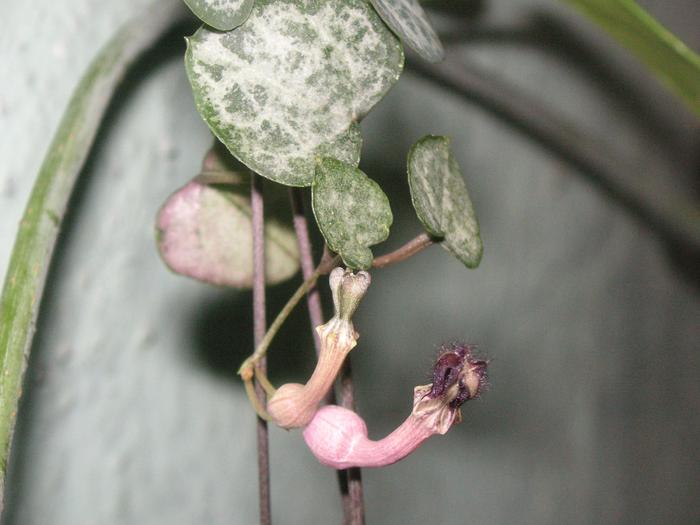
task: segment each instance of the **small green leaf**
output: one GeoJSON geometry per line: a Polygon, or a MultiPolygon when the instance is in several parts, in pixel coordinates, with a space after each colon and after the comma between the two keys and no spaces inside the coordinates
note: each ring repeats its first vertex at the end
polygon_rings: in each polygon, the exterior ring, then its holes
{"type": "Polygon", "coordinates": [[[417,0],[371,0],[376,10],[388,26],[401,38],[403,42],[425,59],[434,63],[442,61],[445,53],[438,36],[433,28],[427,15],[417,0]]]}
{"type": "MultiPolygon", "coordinates": [[[[205,158],[201,174],[170,197],[159,212],[157,223],[157,240],[159,252],[167,266],[177,273],[213,284],[241,288],[252,287],[253,270],[250,190],[250,174],[245,167],[232,165],[233,160],[223,147],[214,147],[205,158]]],[[[267,284],[274,284],[285,280],[296,274],[299,264],[297,243],[288,216],[283,219],[274,213],[285,209],[286,194],[281,186],[269,184],[265,189],[266,204],[265,237],[265,267],[267,284]]]]}
{"type": "Polygon", "coordinates": [[[361,0],[258,0],[245,24],[225,34],[201,27],[189,40],[185,63],[198,110],[214,133],[238,159],[259,174],[286,185],[307,186],[313,182],[316,159],[323,156],[334,157],[354,165],[358,165],[361,146],[361,138],[357,123],[385,94],[399,77],[403,66],[403,52],[400,42],[387,28],[369,4],[361,0]]]}
{"type": "Polygon", "coordinates": [[[586,14],[632,52],[654,72],[660,79],[685,100],[692,110],[700,117],[700,57],[669,31],[633,0],[563,0],[586,14]]]}
{"type": "Polygon", "coordinates": [[[234,29],[243,23],[249,16],[255,0],[184,0],[185,3],[198,18],[208,25],[218,30],[227,31],[234,29]]]}
{"type": "Polygon", "coordinates": [[[313,211],[320,229],[330,249],[338,253],[348,267],[356,269],[370,269],[374,257],[369,247],[383,241],[388,237],[393,218],[388,199],[377,183],[373,181],[359,169],[336,159],[325,158],[317,165],[315,178],[312,188],[312,203],[313,211]]]}
{"type": "Polygon", "coordinates": [[[408,156],[408,178],[413,204],[419,218],[430,235],[443,238],[441,245],[454,255],[469,268],[476,268],[481,261],[483,250],[478,221],[459,167],[449,148],[449,138],[429,135],[419,140],[411,149],[408,156]]]}

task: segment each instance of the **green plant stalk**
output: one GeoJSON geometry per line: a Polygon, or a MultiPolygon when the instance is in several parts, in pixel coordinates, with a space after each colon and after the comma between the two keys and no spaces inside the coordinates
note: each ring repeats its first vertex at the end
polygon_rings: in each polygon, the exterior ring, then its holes
{"type": "MultiPolygon", "coordinates": [[[[238,375],[243,375],[245,380],[250,375],[250,371],[254,368],[261,359],[265,358],[268,349],[276,335],[286,320],[300,301],[315,285],[320,276],[329,272],[333,267],[328,264],[320,264],[311,276],[303,282],[290,298],[269,327],[263,338],[256,347],[253,354],[246,359],[241,365],[238,371],[238,375]]],[[[333,263],[339,262],[339,257],[332,258],[333,263]]]]}
{"type": "MultiPolygon", "coordinates": [[[[256,347],[254,352],[240,366],[237,373],[243,377],[244,381],[251,380],[254,368],[260,360],[266,356],[267,351],[275,337],[291,313],[301,300],[315,285],[320,276],[327,274],[332,270],[334,266],[340,263],[340,257],[336,255],[328,260],[322,261],[314,271],[299,287],[290,298],[269,327],[261,341],[256,347]]],[[[405,260],[415,255],[424,249],[439,241],[423,233],[391,253],[375,258],[372,265],[375,268],[383,268],[405,260]]],[[[274,388],[265,376],[255,372],[256,377],[270,394],[274,393],[274,388]]]]}
{"type": "Polygon", "coordinates": [[[17,233],[0,301],[0,424],[0,510],[2,506],[9,451],[16,420],[19,399],[45,283],[56,241],[72,190],[87,157],[111,98],[129,66],[170,28],[183,18],[184,11],[180,4],[171,0],[158,0],[122,27],[93,60],[74,92],[39,172],[17,233]]]}
{"type": "Polygon", "coordinates": [[[700,57],[633,0],[562,0],[584,13],[613,36],[620,43],[631,51],[669,87],[685,100],[689,107],[700,117],[700,57]]]}

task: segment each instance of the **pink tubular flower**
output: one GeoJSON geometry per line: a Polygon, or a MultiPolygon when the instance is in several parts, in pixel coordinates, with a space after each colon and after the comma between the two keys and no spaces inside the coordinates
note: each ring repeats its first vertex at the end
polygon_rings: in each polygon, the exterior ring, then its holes
{"type": "Polygon", "coordinates": [[[336,406],[326,406],[319,409],[303,433],[307,445],[322,464],[337,469],[344,469],[352,467],[381,467],[397,462],[411,453],[432,435],[446,433],[455,421],[461,421],[460,405],[478,396],[485,387],[487,362],[473,357],[471,345],[454,344],[444,348],[433,369],[433,384],[415,387],[412,413],[399,427],[381,441],[369,440],[365,421],[353,411],[336,406]]]}
{"type": "Polygon", "coordinates": [[[281,427],[289,429],[302,427],[309,423],[316,412],[319,404],[332,386],[347,355],[356,346],[358,335],[354,328],[351,318],[370,285],[371,279],[369,274],[363,271],[355,273],[337,267],[331,273],[329,280],[334,302],[335,314],[327,323],[316,328],[321,341],[321,349],[317,364],[311,377],[306,384],[289,383],[281,386],[268,401],[267,410],[272,420],[281,427]]]}

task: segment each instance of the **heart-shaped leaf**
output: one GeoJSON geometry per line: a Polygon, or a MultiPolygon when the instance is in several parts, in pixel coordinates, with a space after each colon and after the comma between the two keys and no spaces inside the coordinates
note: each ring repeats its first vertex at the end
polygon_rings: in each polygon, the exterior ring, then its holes
{"type": "Polygon", "coordinates": [[[206,24],[218,30],[225,31],[231,30],[240,25],[249,17],[255,0],[184,0],[186,4],[195,15],[206,24]]]}
{"type": "Polygon", "coordinates": [[[322,156],[334,157],[356,166],[359,160],[361,137],[356,123],[380,100],[398,78],[403,66],[403,52],[400,42],[387,28],[371,6],[362,0],[257,0],[248,20],[233,31],[222,33],[201,28],[187,41],[186,66],[198,110],[215,134],[235,156],[257,173],[281,183],[294,186],[308,186],[313,182],[316,159],[322,156]]]}
{"type": "Polygon", "coordinates": [[[478,266],[482,258],[483,250],[478,221],[459,167],[449,148],[449,138],[440,136],[426,136],[419,140],[411,149],[408,156],[408,178],[413,205],[419,218],[430,235],[443,238],[441,244],[468,267],[473,268],[478,266]]]}
{"type": "Polygon", "coordinates": [[[443,46],[418,0],[370,0],[385,23],[401,38],[401,40],[425,59],[433,63],[442,61],[445,54],[443,46]]]}
{"type": "Polygon", "coordinates": [[[317,165],[315,178],[312,188],[312,206],[316,220],[329,248],[341,256],[346,266],[356,269],[370,269],[374,257],[369,247],[385,240],[388,236],[393,218],[388,198],[378,185],[359,169],[336,159],[325,158],[317,165]]]}
{"type": "MultiPolygon", "coordinates": [[[[160,210],[157,218],[158,248],[165,263],[173,271],[205,282],[238,288],[251,287],[253,274],[250,187],[250,174],[244,166],[232,167],[233,158],[222,148],[217,147],[208,153],[204,161],[201,174],[170,197],[160,210]]],[[[299,265],[296,239],[288,220],[275,215],[276,211],[286,209],[280,205],[287,199],[281,186],[269,184],[265,188],[265,243],[266,279],[269,284],[278,283],[294,275],[299,265]]]]}

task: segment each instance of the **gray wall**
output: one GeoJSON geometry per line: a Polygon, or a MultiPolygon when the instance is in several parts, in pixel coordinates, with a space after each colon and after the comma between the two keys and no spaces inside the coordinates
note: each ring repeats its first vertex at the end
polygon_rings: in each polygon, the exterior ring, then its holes
{"type": "MultiPolygon", "coordinates": [[[[698,282],[686,257],[678,264],[668,243],[651,225],[599,190],[595,183],[565,161],[486,112],[408,73],[366,121],[364,167],[391,195],[396,222],[386,251],[418,232],[404,178],[405,154],[412,141],[427,133],[451,134],[481,221],[486,251],[481,268],[470,272],[437,247],[398,267],[375,272],[372,287],[356,318],[362,341],[353,353],[359,409],[375,437],[388,432],[407,415],[413,385],[423,383],[438,344],[458,338],[477,343],[492,362],[492,389],[479,401],[465,406],[465,422],[394,467],[364,472],[368,523],[513,524],[688,523],[700,521],[699,318],[698,282]]],[[[253,418],[234,369],[251,347],[249,294],[216,289],[170,274],[160,262],[153,244],[153,217],[167,195],[193,175],[211,138],[195,111],[181,62],[182,41],[175,37],[146,59],[119,95],[80,184],[53,269],[28,375],[8,485],[6,525],[255,523],[257,515],[253,418]]],[[[462,29],[470,38],[458,48],[465,56],[575,121],[633,165],[639,181],[657,180],[688,195],[698,171],[699,123],[625,54],[589,25],[551,1],[491,1],[482,20],[491,28],[508,28],[544,16],[566,23],[558,37],[567,53],[553,54],[519,40],[462,29]],[[580,67],[566,37],[571,27],[577,50],[602,51],[604,68],[580,67]],[[618,82],[600,75],[609,69],[618,82]]],[[[36,0],[6,3],[0,67],[0,276],[5,272],[18,221],[40,163],[71,92],[89,61],[115,28],[146,1],[36,0]]],[[[340,520],[334,474],[316,463],[297,432],[272,430],[273,515],[278,523],[336,523],[340,520]]],[[[304,378],[313,359],[303,311],[270,354],[275,378],[304,378]]],[[[693,0],[643,2],[698,50],[700,5],[693,0]]],[[[270,289],[271,316],[293,289],[293,284],[270,289]]]]}

